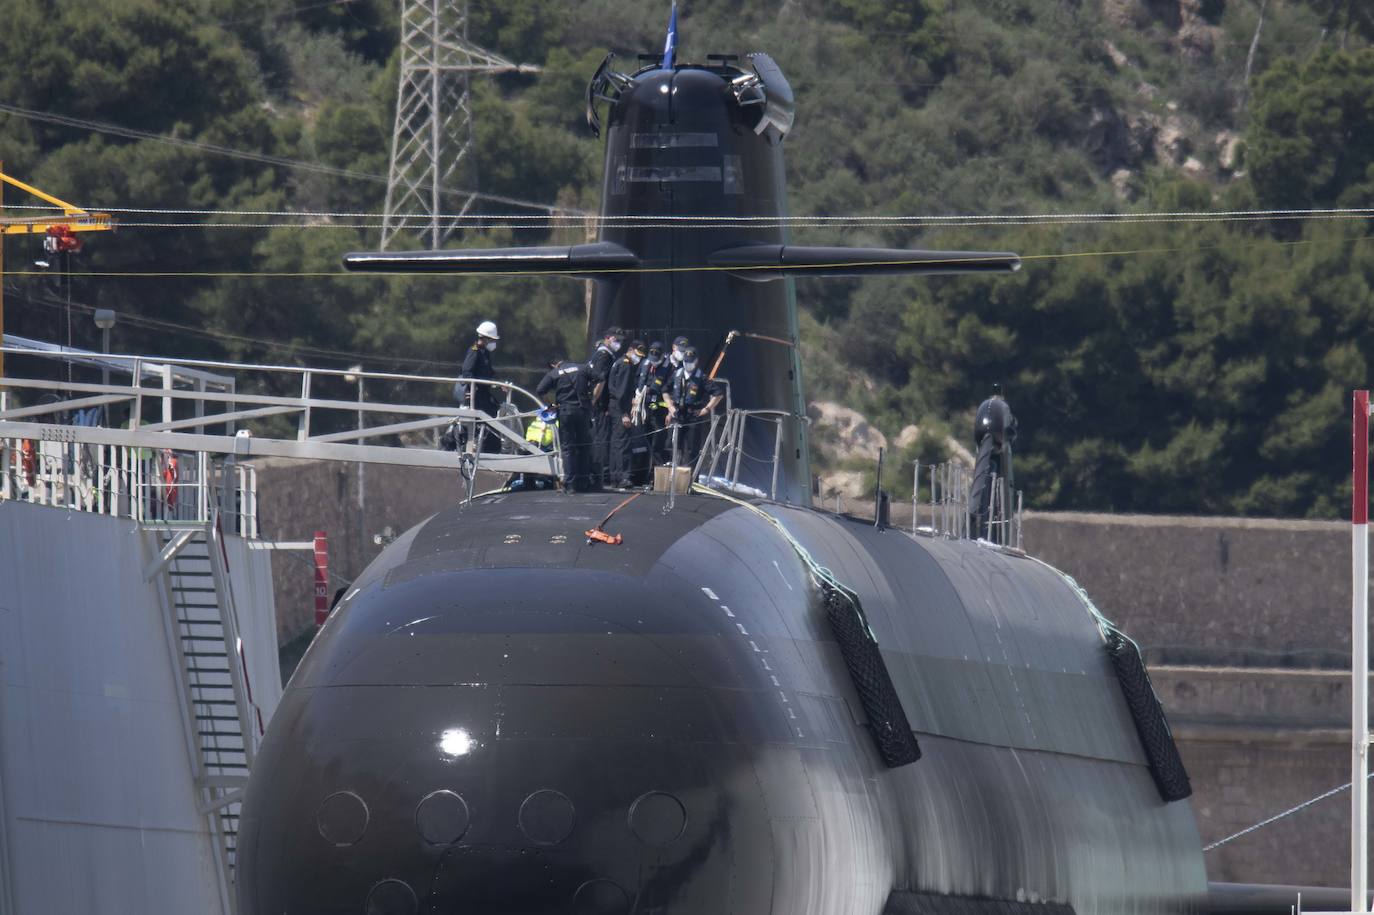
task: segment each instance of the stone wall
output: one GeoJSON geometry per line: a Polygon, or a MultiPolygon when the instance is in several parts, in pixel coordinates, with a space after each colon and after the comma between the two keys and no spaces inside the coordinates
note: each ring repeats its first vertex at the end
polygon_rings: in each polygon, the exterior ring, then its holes
{"type": "MultiPolygon", "coordinates": [[[[262,459],[252,462],[257,469],[261,538],[278,541],[310,541],[317,529],[327,532],[329,547],[330,594],[349,583],[383,548],[373,539],[390,528],[396,536],[446,506],[457,503],[463,496],[462,480],[455,471],[384,465],[363,465],[361,507],[359,495],[359,465],[335,462],[262,459]]],[[[280,638],[284,643],[311,629],[314,619],[313,559],[309,551],[273,551],[273,573],[280,638]]]]}
{"type": "MultiPolygon", "coordinates": [[[[1155,666],[1151,677],[1165,708],[1194,788],[1192,802],[1204,847],[1350,782],[1349,674],[1336,671],[1155,666]]],[[[1204,854],[1210,879],[1231,882],[1260,882],[1337,886],[1348,883],[1350,793],[1344,790],[1204,854]]]]}
{"type": "Polygon", "coordinates": [[[1023,524],[1025,546],[1030,553],[1075,576],[1106,615],[1122,625],[1143,647],[1151,661],[1179,663],[1227,663],[1248,666],[1349,667],[1350,526],[1337,522],[1287,521],[1248,519],[1028,513],[1023,524]]]}
{"type": "MultiPolygon", "coordinates": [[[[1057,514],[1027,514],[1023,526],[1027,551],[1076,577],[1102,611],[1139,642],[1150,665],[1153,682],[1166,710],[1194,787],[1193,804],[1204,847],[1349,781],[1350,533],[1344,523],[1247,519],[1057,514]]],[[[1348,883],[1350,794],[1345,790],[1205,854],[1211,880],[1337,886],[1348,883]]]]}

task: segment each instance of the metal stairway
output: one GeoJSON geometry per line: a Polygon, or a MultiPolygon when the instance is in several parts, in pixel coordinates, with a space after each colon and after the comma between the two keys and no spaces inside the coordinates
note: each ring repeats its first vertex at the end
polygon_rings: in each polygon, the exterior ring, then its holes
{"type": "Polygon", "coordinates": [[[160,579],[165,636],[180,681],[178,693],[189,759],[200,806],[217,846],[216,871],[226,912],[233,910],[232,883],[235,865],[241,797],[262,731],[262,718],[252,701],[242,656],[238,622],[222,544],[218,512],[205,527],[144,526],[144,543],[151,555],[145,573],[146,580],[160,579]]]}

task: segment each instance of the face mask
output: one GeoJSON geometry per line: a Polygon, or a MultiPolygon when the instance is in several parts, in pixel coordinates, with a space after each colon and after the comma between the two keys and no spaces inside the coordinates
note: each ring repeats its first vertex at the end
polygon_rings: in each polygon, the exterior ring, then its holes
{"type": "Polygon", "coordinates": [[[680,351],[675,349],[671,355],[671,359],[674,364],[681,364],[682,360],[682,355],[680,351]]]}
{"type": "Polygon", "coordinates": [[[609,347],[612,353],[615,353],[620,351],[622,345],[622,342],[618,340],[613,340],[609,342],[609,347]]]}
{"type": "Polygon", "coordinates": [[[691,374],[696,371],[697,365],[698,364],[694,361],[683,362],[683,367],[687,373],[691,374]]]}
{"type": "Polygon", "coordinates": [[[495,341],[491,341],[486,344],[486,349],[489,351],[495,351],[497,348],[497,344],[495,341]]]}

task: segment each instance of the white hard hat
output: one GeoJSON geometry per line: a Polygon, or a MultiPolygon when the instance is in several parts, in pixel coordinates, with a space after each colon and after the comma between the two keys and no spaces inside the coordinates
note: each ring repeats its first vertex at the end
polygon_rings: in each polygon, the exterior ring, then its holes
{"type": "Polygon", "coordinates": [[[488,319],[479,324],[476,329],[478,335],[494,340],[499,340],[499,336],[496,324],[488,319]]]}

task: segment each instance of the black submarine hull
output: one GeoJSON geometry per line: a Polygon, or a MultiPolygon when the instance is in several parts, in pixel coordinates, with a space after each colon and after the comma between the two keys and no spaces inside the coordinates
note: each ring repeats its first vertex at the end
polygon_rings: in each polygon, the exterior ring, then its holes
{"type": "Polygon", "coordinates": [[[1161,802],[1096,626],[1082,600],[1059,573],[1036,561],[975,543],[918,537],[803,508],[759,505],[860,597],[923,756],[909,766],[884,766],[808,569],[791,543],[754,510],[708,494],[681,496],[665,515],[663,497],[646,493],[623,508],[607,526],[625,537],[621,545],[588,544],[582,534],[624,497],[617,494],[507,493],[444,510],[397,541],[363,574],[311,647],[272,721],[244,802],[238,861],[240,915],[337,912],[658,913],[665,915],[898,915],[909,912],[1167,913],[1200,910],[1208,888],[1190,806],[1161,802]]]}

